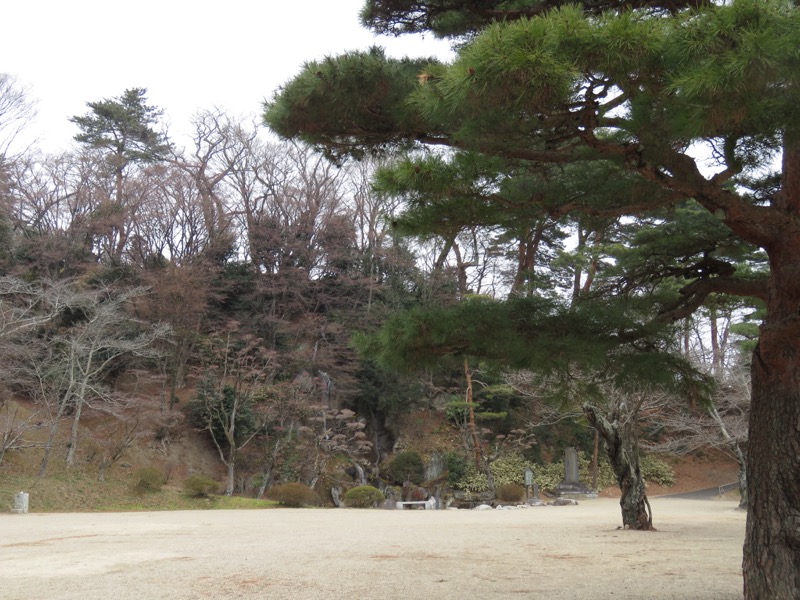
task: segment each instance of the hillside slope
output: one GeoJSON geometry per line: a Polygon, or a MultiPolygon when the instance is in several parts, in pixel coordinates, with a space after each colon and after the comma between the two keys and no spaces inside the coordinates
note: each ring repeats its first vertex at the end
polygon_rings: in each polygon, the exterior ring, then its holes
{"type": "MultiPolygon", "coordinates": [[[[204,475],[222,483],[225,472],[216,450],[203,432],[196,431],[185,420],[176,426],[169,444],[156,439],[153,431],[141,431],[117,461],[106,468],[104,482],[97,478],[104,449],[98,445],[111,419],[96,415],[83,421],[80,440],[79,464],[69,469],[64,462],[67,427],[62,427],[45,478],[36,476],[43,453],[42,448],[32,447],[9,451],[0,465],[0,511],[10,508],[14,494],[19,491],[29,491],[31,512],[49,512],[107,510],[146,510],[184,508],[209,508],[209,500],[189,500],[182,492],[182,484],[190,475],[204,475]],[[154,468],[163,473],[165,484],[161,492],[154,494],[139,494],[134,489],[143,468],[154,468]]],[[[427,409],[405,413],[394,420],[395,452],[414,450],[424,457],[459,449],[461,442],[459,432],[449,425],[442,411],[427,409]]],[[[676,484],[668,488],[649,483],[648,495],[655,496],[718,486],[736,480],[737,467],[733,461],[716,453],[709,452],[693,456],[667,459],[675,471],[676,484]]],[[[254,474],[244,463],[237,495],[254,497],[254,490],[245,481],[254,474]]],[[[21,420],[31,415],[34,406],[18,400],[10,404],[21,420]]],[[[45,430],[33,430],[27,437],[34,445],[46,439],[45,430]]],[[[615,497],[620,494],[615,487],[601,489],[602,497],[615,497]]],[[[325,504],[329,491],[323,489],[319,491],[325,504]]]]}

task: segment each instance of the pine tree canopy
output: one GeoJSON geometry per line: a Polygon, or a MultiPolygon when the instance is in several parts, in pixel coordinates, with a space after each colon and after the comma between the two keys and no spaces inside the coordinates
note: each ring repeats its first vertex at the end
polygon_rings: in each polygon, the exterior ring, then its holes
{"type": "MultiPolygon", "coordinates": [[[[301,138],[337,156],[425,145],[451,147],[482,158],[433,158],[408,162],[383,177],[382,185],[408,195],[413,207],[405,222],[409,231],[421,231],[422,223],[437,223],[440,230],[473,223],[543,214],[555,217],[576,213],[606,217],[646,214],[693,199],[727,228],[727,238],[763,246],[770,238],[763,226],[763,205],[776,190],[776,173],[770,170],[770,158],[780,149],[785,129],[798,127],[797,69],[800,18],[787,1],[745,1],[672,14],[668,19],[650,10],[630,10],[589,15],[577,5],[562,6],[538,16],[491,24],[462,49],[452,65],[389,60],[378,48],[310,64],[266,106],[265,121],[282,136],[301,138]],[[715,174],[706,179],[693,153],[707,151],[715,174]]],[[[722,292],[763,298],[766,289],[749,278],[741,281],[727,274],[714,280],[722,292]]],[[[707,283],[685,303],[695,308],[712,289],[707,283]]]]}
{"type": "MultiPolygon", "coordinates": [[[[438,230],[488,222],[509,208],[500,225],[515,213],[609,220],[614,226],[614,239],[602,239],[603,251],[618,256],[604,284],[635,291],[626,297],[635,300],[658,294],[664,321],[683,318],[719,294],[757,298],[765,307],[752,362],[752,399],[748,453],[749,509],[744,558],[744,596],[750,599],[800,597],[800,529],[783,525],[798,522],[800,483],[796,449],[800,447],[800,181],[800,16],[796,0],[566,2],[526,0],[502,2],[369,0],[361,20],[376,32],[419,32],[454,38],[457,57],[451,62],[390,60],[378,49],[310,63],[265,105],[265,122],[282,137],[305,140],[337,157],[428,146],[479,154],[487,161],[471,173],[463,158],[405,164],[382,180],[412,201],[406,220],[422,233],[427,223],[438,230]],[[584,177],[581,169],[595,170],[596,178],[584,177]],[[499,168],[490,158],[506,160],[499,168]]],[[[507,351],[513,365],[517,339],[531,339],[509,313],[497,321],[487,315],[512,309],[507,307],[447,322],[444,314],[395,331],[401,347],[422,349],[415,331],[444,352],[469,346],[478,355],[496,357],[507,351]],[[493,346],[491,334],[510,322],[519,326],[506,337],[511,347],[493,346]]],[[[557,336],[545,335],[526,345],[532,356],[543,345],[557,336]]],[[[573,343],[577,363],[587,348],[573,343]]],[[[539,313],[536,322],[544,326],[552,317],[539,313]]],[[[572,323],[581,331],[581,319],[571,314],[572,323]]]]}
{"type": "Polygon", "coordinates": [[[170,147],[165,135],[154,129],[164,111],[147,104],[147,90],[143,88],[132,88],[125,91],[119,98],[86,103],[91,112],[81,116],[76,116],[69,119],[79,127],[80,133],[75,136],[75,140],[91,147],[108,150],[118,157],[117,161],[123,165],[132,162],[153,162],[164,157],[170,147]]]}
{"type": "MultiPolygon", "coordinates": [[[[432,32],[438,37],[457,37],[473,34],[489,23],[510,21],[537,16],[549,10],[572,2],[561,0],[436,0],[425,2],[410,0],[368,0],[361,13],[362,24],[378,33],[395,34],[432,32]]],[[[598,14],[610,10],[633,9],[644,9],[654,12],[673,12],[706,4],[707,0],[584,0],[580,6],[589,14],[598,14]]]]}
{"type": "Polygon", "coordinates": [[[688,12],[667,19],[654,17],[647,11],[631,11],[588,17],[577,5],[564,6],[538,17],[492,24],[461,50],[454,64],[387,59],[379,48],[311,63],[266,106],[265,121],[283,137],[298,138],[338,151],[358,151],[417,142],[466,148],[509,158],[557,163],[602,156],[622,160],[628,167],[658,180],[679,167],[688,168],[679,158],[694,139],[711,139],[727,168],[722,176],[729,178],[760,159],[789,121],[797,121],[797,53],[800,19],[784,0],[744,0],[696,13],[688,12]]]}
{"type": "Polygon", "coordinates": [[[421,307],[393,315],[382,329],[374,335],[360,338],[360,343],[365,352],[389,368],[406,371],[434,365],[449,357],[478,359],[488,365],[526,369],[566,382],[576,378],[611,385],[619,389],[654,386],[685,390],[691,388],[693,394],[708,393],[710,381],[673,351],[674,332],[671,328],[648,323],[642,318],[646,302],[604,300],[602,308],[586,304],[569,307],[557,300],[539,297],[513,298],[503,302],[480,296],[472,296],[451,307],[421,307]]]}

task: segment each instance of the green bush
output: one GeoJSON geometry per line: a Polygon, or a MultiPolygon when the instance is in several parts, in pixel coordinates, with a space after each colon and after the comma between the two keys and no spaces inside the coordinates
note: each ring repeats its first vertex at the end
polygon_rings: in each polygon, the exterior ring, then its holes
{"type": "Polygon", "coordinates": [[[455,452],[451,451],[444,454],[444,464],[447,471],[447,483],[452,487],[456,487],[461,479],[466,475],[468,468],[468,464],[465,457],[455,452]]]}
{"type": "Polygon", "coordinates": [[[165,481],[164,474],[158,469],[154,467],[146,467],[136,471],[134,475],[137,480],[133,487],[134,491],[139,494],[150,493],[154,493],[160,491],[165,481]]]}
{"type": "Polygon", "coordinates": [[[671,466],[662,460],[651,456],[643,456],[640,463],[642,476],[645,480],[666,487],[671,487],[675,482],[675,473],[671,466]]]}
{"type": "Polygon", "coordinates": [[[282,505],[289,507],[301,507],[307,505],[316,505],[320,503],[318,497],[315,491],[304,484],[294,482],[272,486],[267,494],[269,498],[278,502],[282,505]]]}
{"type": "Polygon", "coordinates": [[[218,487],[217,482],[208,476],[200,475],[192,475],[185,480],[183,484],[184,493],[192,497],[208,497],[209,495],[217,493],[218,487]]]}
{"type": "MultiPolygon", "coordinates": [[[[597,488],[602,489],[608,487],[617,485],[616,477],[608,460],[604,453],[599,456],[598,465],[597,488]]],[[[591,487],[592,480],[591,471],[591,460],[585,453],[579,452],[578,455],[579,463],[580,479],[587,487],[591,487]]]]}
{"type": "Polygon", "coordinates": [[[497,499],[506,502],[519,502],[525,499],[526,492],[524,487],[515,483],[507,483],[497,487],[496,494],[497,499]]]}
{"type": "Polygon", "coordinates": [[[389,465],[388,473],[393,482],[399,484],[410,482],[419,485],[424,479],[425,468],[422,459],[418,453],[412,450],[399,452],[389,465]]]}
{"type": "Polygon", "coordinates": [[[488,479],[485,473],[477,470],[474,466],[470,465],[464,475],[459,481],[456,487],[462,490],[475,493],[480,492],[486,492],[489,488],[488,479]]]}
{"type": "Polygon", "coordinates": [[[448,421],[457,426],[463,426],[468,420],[468,409],[469,405],[465,402],[459,399],[447,403],[445,407],[445,414],[448,421]]]}
{"type": "Polygon", "coordinates": [[[520,485],[524,485],[525,470],[532,465],[521,455],[515,453],[503,456],[494,461],[490,466],[495,485],[497,487],[512,483],[520,485]]]}
{"type": "MultiPolygon", "coordinates": [[[[508,454],[491,463],[490,468],[496,489],[507,484],[516,484],[520,486],[524,486],[525,469],[532,465],[524,457],[518,454],[508,454]]],[[[470,466],[464,476],[460,478],[454,487],[471,492],[483,492],[489,490],[488,479],[484,472],[477,470],[474,466],[470,466]]]]}
{"type": "Polygon", "coordinates": [[[347,506],[353,508],[370,508],[376,503],[384,500],[384,494],[378,489],[372,486],[366,485],[353,488],[347,491],[344,496],[344,501],[347,506]]]}
{"type": "MultiPolygon", "coordinates": [[[[463,401],[450,401],[445,407],[445,414],[448,421],[453,424],[459,427],[464,426],[468,421],[470,404],[463,401]]],[[[473,402],[473,412],[476,422],[481,422],[496,421],[504,419],[508,416],[508,411],[495,411],[481,410],[481,405],[473,402]]]]}
{"type": "Polygon", "coordinates": [[[539,489],[543,491],[551,491],[555,489],[557,485],[564,480],[564,467],[563,462],[556,462],[542,465],[537,465],[533,468],[534,474],[533,478],[539,489]]]}
{"type": "MultiPolygon", "coordinates": [[[[547,464],[533,466],[534,480],[541,490],[554,490],[558,484],[564,480],[564,464],[562,460],[547,464]]],[[[616,484],[616,479],[612,469],[607,459],[601,456],[598,462],[598,471],[597,486],[599,490],[616,484]]],[[[578,457],[580,481],[588,487],[592,485],[591,468],[591,461],[584,452],[579,452],[578,457]]]]}
{"type": "MultiPolygon", "coordinates": [[[[674,484],[674,472],[670,466],[662,460],[649,456],[642,456],[640,464],[643,478],[647,481],[668,487],[674,484]]],[[[563,462],[559,461],[545,465],[535,465],[534,470],[534,479],[541,490],[553,490],[564,478],[564,467],[563,462]]],[[[602,455],[598,463],[598,473],[597,488],[601,489],[611,486],[617,485],[616,477],[607,458],[602,455]]],[[[578,454],[581,481],[587,486],[591,487],[591,461],[583,452],[578,454]]]]}

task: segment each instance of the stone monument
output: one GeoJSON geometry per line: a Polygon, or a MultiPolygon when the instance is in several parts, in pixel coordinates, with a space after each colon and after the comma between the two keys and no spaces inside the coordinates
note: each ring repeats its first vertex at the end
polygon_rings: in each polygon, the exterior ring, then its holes
{"type": "Polygon", "coordinates": [[[559,497],[577,499],[597,498],[597,492],[589,489],[580,481],[578,457],[577,450],[573,447],[569,447],[565,449],[564,463],[565,471],[564,480],[557,486],[555,490],[559,497]]]}

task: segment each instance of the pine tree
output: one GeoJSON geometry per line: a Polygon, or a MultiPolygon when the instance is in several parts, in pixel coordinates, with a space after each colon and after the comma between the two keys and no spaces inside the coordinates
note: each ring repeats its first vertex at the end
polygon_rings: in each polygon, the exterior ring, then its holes
{"type": "Polygon", "coordinates": [[[121,180],[127,166],[132,163],[151,163],[165,158],[170,148],[169,141],[164,133],[156,131],[155,127],[163,113],[161,109],[147,104],[147,90],[143,88],[133,88],[124,91],[121,97],[86,103],[91,111],[83,116],[74,116],[69,120],[79,127],[80,133],[75,136],[75,140],[92,148],[109,151],[110,159],[118,184],[116,188],[117,202],[121,202],[121,180]]]}
{"type": "MultiPolygon", "coordinates": [[[[562,165],[603,160],[615,163],[632,183],[654,184],[661,192],[648,197],[621,195],[613,209],[619,215],[637,215],[649,210],[663,210],[692,198],[739,240],[764,250],[770,272],[759,278],[721,258],[685,272],[676,300],[662,318],[678,320],[690,315],[713,292],[759,298],[767,308],[752,363],[752,404],[748,453],[750,497],[744,556],[745,598],[795,598],[800,596],[800,528],[800,469],[797,462],[800,434],[800,279],[796,274],[800,263],[800,90],[799,84],[800,9],[790,0],[735,0],[731,2],[627,2],[622,9],[597,13],[603,2],[585,2],[580,5],[540,2],[513,3],[531,10],[517,14],[499,13],[476,14],[473,3],[410,3],[373,1],[367,7],[386,9],[385,26],[396,31],[430,30],[463,37],[454,63],[387,60],[378,49],[311,63],[266,106],[265,121],[281,135],[307,140],[336,156],[424,144],[468,149],[479,153],[538,164],[562,165]],[[448,29],[440,24],[460,18],[476,24],[448,29]],[[441,20],[428,19],[438,9],[441,20]],[[701,147],[707,158],[697,159],[701,147]]],[[[594,207],[588,203],[573,210],[590,215],[594,207]]],[[[364,20],[380,29],[371,15],[365,12],[364,20]]]]}
{"type": "Polygon", "coordinates": [[[121,97],[86,103],[91,112],[81,116],[75,116],[70,119],[81,131],[74,139],[92,149],[104,152],[106,161],[113,175],[115,197],[112,205],[104,207],[107,217],[112,223],[112,235],[118,238],[112,259],[119,260],[127,239],[123,222],[124,188],[125,175],[130,165],[153,163],[164,159],[171,148],[166,134],[155,130],[163,111],[158,108],[147,104],[147,90],[143,88],[133,88],[124,91],[121,97]]]}

